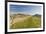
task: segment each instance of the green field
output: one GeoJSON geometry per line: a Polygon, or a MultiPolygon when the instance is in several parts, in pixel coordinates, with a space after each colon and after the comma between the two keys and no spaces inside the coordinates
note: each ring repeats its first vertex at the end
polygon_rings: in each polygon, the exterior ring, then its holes
{"type": "MultiPolygon", "coordinates": [[[[10,25],[10,29],[18,29],[29,28],[40,28],[41,26],[41,16],[35,16],[37,15],[33,16],[28,16],[30,17],[26,16],[22,16],[23,17],[20,17],[24,19],[22,20],[15,23],[15,21],[13,25],[12,23],[14,22],[11,22],[12,25],[10,25]],[[23,18],[25,17],[26,19],[23,18]]],[[[16,20],[15,16],[12,20],[14,21],[15,18],[16,20]]],[[[10,18],[11,18],[11,17],[10,16],[10,18]]]]}

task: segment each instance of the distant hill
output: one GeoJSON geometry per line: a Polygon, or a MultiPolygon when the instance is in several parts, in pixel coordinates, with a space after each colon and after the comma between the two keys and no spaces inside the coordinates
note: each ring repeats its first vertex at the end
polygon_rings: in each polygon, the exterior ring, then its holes
{"type": "Polygon", "coordinates": [[[41,17],[42,16],[38,14],[36,14],[34,15],[33,16],[41,17]]]}
{"type": "Polygon", "coordinates": [[[23,14],[17,13],[19,14],[10,14],[10,18],[12,19],[18,17],[18,18],[21,17],[22,18],[23,17],[30,16],[32,15],[23,14]]]}
{"type": "Polygon", "coordinates": [[[22,16],[31,16],[27,14],[23,14],[17,13],[19,14],[10,14],[10,16],[19,16],[17,15],[22,16]]]}

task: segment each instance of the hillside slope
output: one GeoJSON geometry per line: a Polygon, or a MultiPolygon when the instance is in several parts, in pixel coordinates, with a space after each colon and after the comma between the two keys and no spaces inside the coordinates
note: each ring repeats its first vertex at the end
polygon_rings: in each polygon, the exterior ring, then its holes
{"type": "Polygon", "coordinates": [[[28,15],[29,16],[25,15],[27,16],[22,16],[22,14],[20,18],[20,14],[18,17],[18,14],[15,18],[14,16],[14,20],[13,18],[10,24],[10,29],[15,29],[26,28],[40,28],[41,26],[41,17],[36,16],[32,16],[28,15]]]}

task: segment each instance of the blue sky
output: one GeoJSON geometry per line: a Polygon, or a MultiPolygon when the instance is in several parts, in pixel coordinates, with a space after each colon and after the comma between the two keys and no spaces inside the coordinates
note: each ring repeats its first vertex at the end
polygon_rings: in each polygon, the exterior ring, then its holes
{"type": "Polygon", "coordinates": [[[27,14],[31,14],[32,15],[37,14],[41,14],[41,6],[37,6],[31,5],[12,5],[11,3],[10,8],[11,15],[12,14],[20,13],[27,14]]]}

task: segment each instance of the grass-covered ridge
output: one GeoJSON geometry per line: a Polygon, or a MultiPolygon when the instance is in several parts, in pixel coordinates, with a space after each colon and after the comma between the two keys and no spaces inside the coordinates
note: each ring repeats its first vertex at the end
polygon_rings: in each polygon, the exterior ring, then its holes
{"type": "MultiPolygon", "coordinates": [[[[23,15],[23,14],[21,15],[21,14],[17,15],[16,16],[14,15],[14,18],[13,18],[11,23],[12,25],[10,25],[10,29],[21,29],[21,28],[40,28],[41,27],[41,16],[40,15],[34,15],[33,17],[32,15],[30,16],[30,15],[23,15]],[[18,18],[16,19],[16,18],[18,18]],[[17,21],[16,21],[17,20],[17,21]],[[14,21],[14,22],[13,22],[14,21]]],[[[13,16],[12,17],[13,17],[13,16]]]]}

